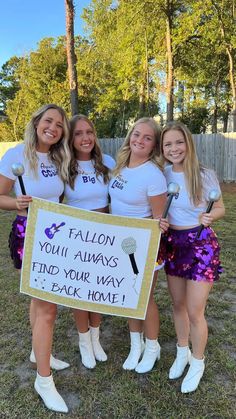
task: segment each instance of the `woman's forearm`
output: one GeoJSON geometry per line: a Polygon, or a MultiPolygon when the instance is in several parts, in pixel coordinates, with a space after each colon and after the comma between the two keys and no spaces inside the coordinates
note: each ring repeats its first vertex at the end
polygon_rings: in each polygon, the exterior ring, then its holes
{"type": "Polygon", "coordinates": [[[9,195],[0,195],[0,209],[5,210],[12,211],[17,210],[17,207],[16,198],[8,196],[9,195]]]}

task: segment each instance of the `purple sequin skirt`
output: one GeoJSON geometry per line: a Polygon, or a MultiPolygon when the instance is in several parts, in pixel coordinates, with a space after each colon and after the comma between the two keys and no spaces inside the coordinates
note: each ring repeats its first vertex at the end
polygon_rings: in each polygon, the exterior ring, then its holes
{"type": "Polygon", "coordinates": [[[211,283],[219,279],[219,275],[222,271],[219,258],[220,248],[215,232],[209,227],[204,228],[199,238],[197,238],[197,235],[199,227],[185,230],[177,230],[169,229],[164,238],[166,245],[166,257],[165,270],[168,275],[180,277],[197,281],[206,281],[211,283]]]}
{"type": "Polygon", "coordinates": [[[163,235],[161,235],[161,237],[159,249],[157,257],[156,265],[155,270],[159,270],[164,267],[166,256],[166,250],[165,241],[163,239],[163,235]]]}
{"type": "Polygon", "coordinates": [[[16,219],[13,221],[12,225],[12,229],[9,236],[9,244],[10,254],[13,261],[14,267],[17,269],[21,269],[22,266],[23,252],[25,233],[26,228],[27,218],[28,217],[24,216],[17,215],[16,219]]]}

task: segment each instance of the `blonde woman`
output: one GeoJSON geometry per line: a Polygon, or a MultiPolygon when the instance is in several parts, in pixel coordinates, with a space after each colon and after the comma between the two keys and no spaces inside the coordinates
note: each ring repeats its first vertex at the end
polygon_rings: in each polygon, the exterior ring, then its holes
{"type": "MultiPolygon", "coordinates": [[[[111,210],[112,214],[130,217],[150,218],[159,219],[161,230],[166,230],[168,226],[167,222],[161,218],[166,202],[166,181],[159,162],[160,142],[160,129],[153,118],[141,118],[132,126],[127,135],[123,145],[118,154],[117,159],[117,164],[113,172],[109,187],[109,192],[111,200],[111,210]]],[[[160,359],[160,353],[161,349],[158,341],[159,327],[159,318],[158,309],[154,299],[154,291],[157,279],[157,270],[154,275],[145,321],[129,318],[129,325],[131,345],[130,352],[122,367],[127,370],[134,370],[139,373],[144,373],[150,371],[153,367],[157,359],[160,359]],[[146,339],[144,353],[143,351],[142,336],[143,331],[146,339]],[[140,359],[143,352],[142,359],[140,359]]]]}
{"type": "MultiPolygon", "coordinates": [[[[108,188],[109,174],[110,170],[114,168],[115,162],[111,156],[102,153],[98,141],[95,128],[91,120],[83,115],[75,115],[70,122],[70,148],[72,156],[70,167],[70,175],[69,182],[65,188],[65,196],[67,205],[73,206],[82,209],[107,213],[108,211],[108,188]]],[[[101,361],[103,362],[107,360],[107,356],[101,345],[99,338],[101,318],[101,314],[77,309],[73,312],[79,336],[79,346],[82,362],[85,367],[91,369],[96,366],[96,361],[101,361]]]]}
{"type": "Polygon", "coordinates": [[[207,342],[208,332],[207,324],[204,314],[208,296],[214,282],[218,280],[221,270],[219,256],[220,249],[216,235],[210,226],[215,221],[224,216],[225,211],[222,198],[215,202],[211,211],[206,213],[210,191],[215,190],[220,194],[219,183],[214,172],[202,166],[198,160],[192,135],[184,124],[177,122],[171,122],[163,130],[161,136],[161,151],[164,161],[171,164],[166,166],[165,171],[167,182],[175,182],[179,184],[180,188],[178,199],[172,201],[168,216],[170,227],[166,235],[167,255],[165,269],[167,274],[169,291],[173,302],[173,310],[174,320],[177,337],[177,353],[176,358],[169,372],[169,379],[176,379],[182,376],[186,366],[190,364],[188,371],[181,385],[181,393],[188,393],[196,390],[199,384],[205,369],[204,353],[207,342]],[[198,238],[200,224],[205,227],[198,238]],[[192,356],[189,347],[189,334],[192,345],[192,356]]]}
{"type": "MultiPolygon", "coordinates": [[[[34,196],[55,202],[59,202],[64,189],[64,184],[68,179],[68,170],[70,159],[70,153],[68,144],[69,132],[68,120],[63,109],[56,105],[50,104],[44,106],[34,113],[26,129],[24,142],[7,151],[0,162],[0,209],[18,212],[13,224],[9,239],[9,246],[15,269],[21,269],[23,253],[24,238],[27,220],[27,209],[34,196]],[[23,195],[20,189],[18,180],[11,171],[13,163],[22,163],[25,169],[23,180],[27,195],[23,195]],[[13,189],[16,198],[10,194],[13,189]]],[[[51,373],[50,367],[57,369],[64,369],[70,365],[51,356],[53,331],[57,310],[57,305],[34,298],[31,300],[30,317],[32,330],[33,350],[30,357],[31,361],[37,361],[37,374],[34,386],[36,391],[49,409],[60,412],[67,412],[68,409],[63,399],[57,391],[51,373]]]]}

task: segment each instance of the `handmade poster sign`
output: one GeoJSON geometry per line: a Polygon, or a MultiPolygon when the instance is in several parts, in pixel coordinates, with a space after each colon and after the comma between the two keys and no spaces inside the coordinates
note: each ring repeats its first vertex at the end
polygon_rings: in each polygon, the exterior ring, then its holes
{"type": "Polygon", "coordinates": [[[64,205],[34,198],[30,205],[27,225],[21,281],[21,292],[40,299],[67,306],[102,313],[144,319],[146,311],[160,238],[158,223],[154,220],[121,217],[89,211],[81,210],[64,205]]]}

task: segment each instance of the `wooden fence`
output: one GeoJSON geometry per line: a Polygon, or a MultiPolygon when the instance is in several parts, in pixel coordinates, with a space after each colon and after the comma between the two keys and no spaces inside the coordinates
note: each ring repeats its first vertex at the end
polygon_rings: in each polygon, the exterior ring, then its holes
{"type": "MultiPolygon", "coordinates": [[[[214,169],[217,174],[219,181],[232,182],[236,182],[236,133],[228,133],[224,134],[200,134],[192,136],[195,138],[197,152],[199,159],[204,165],[212,169],[214,169]]],[[[115,158],[117,152],[124,139],[100,139],[100,142],[103,152],[111,155],[115,158]]]]}
{"type": "MultiPolygon", "coordinates": [[[[236,182],[236,133],[227,133],[221,134],[204,134],[194,135],[198,155],[201,162],[208,167],[215,170],[220,181],[231,182],[236,182]]],[[[118,138],[113,139],[100,139],[101,146],[104,153],[109,154],[115,158],[116,154],[124,139],[118,138]]],[[[5,142],[0,144],[0,159],[7,149],[16,145],[13,141],[9,143],[5,142]]]]}

